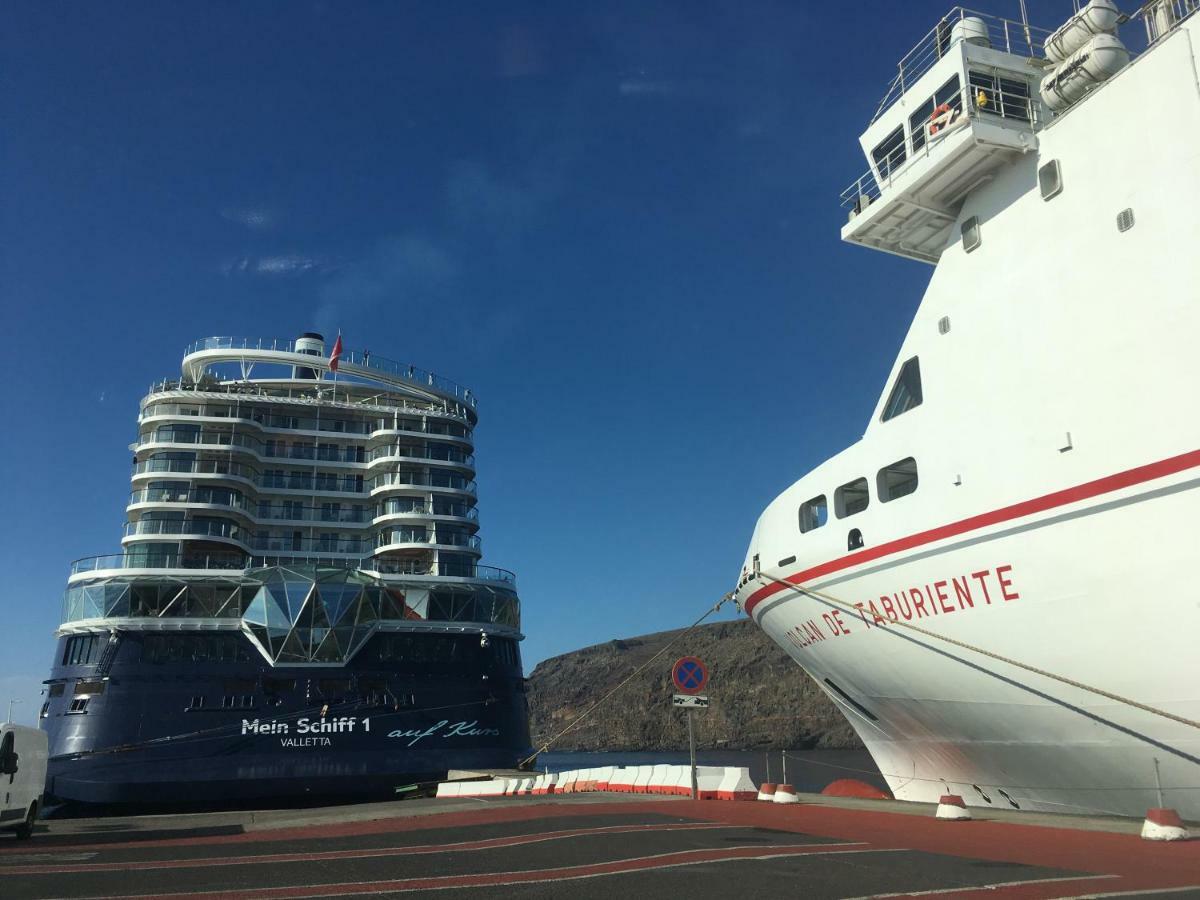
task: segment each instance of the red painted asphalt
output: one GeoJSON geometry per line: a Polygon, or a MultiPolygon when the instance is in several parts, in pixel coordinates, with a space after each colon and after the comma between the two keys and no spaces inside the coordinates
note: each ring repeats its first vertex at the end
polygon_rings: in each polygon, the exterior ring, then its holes
{"type": "Polygon", "coordinates": [[[72,896],[115,896],[111,878],[122,872],[139,873],[140,883],[125,882],[121,896],[265,900],[289,897],[343,896],[456,888],[482,893],[499,886],[542,885],[545,891],[562,881],[603,891],[606,876],[622,876],[616,891],[658,896],[636,879],[669,877],[754,862],[755,877],[774,875],[785,880],[765,881],[767,891],[789,881],[786,866],[810,857],[828,869],[837,859],[859,860],[835,886],[838,896],[939,896],[1003,898],[1044,898],[1192,888],[1200,895],[1200,841],[1166,844],[1143,841],[1135,835],[985,820],[955,822],[884,810],[852,809],[808,803],[785,806],[756,802],[693,801],[531,802],[527,805],[484,805],[473,811],[215,836],[96,843],[63,841],[8,843],[0,848],[0,883],[22,887],[21,896],[63,896],[57,885],[70,883],[72,896]],[[927,865],[937,887],[890,895],[858,889],[855,872],[870,861],[877,871],[927,865]],[[965,887],[953,866],[984,865],[999,864],[986,887],[965,887]],[[303,884],[287,884],[280,876],[296,863],[328,862],[303,884]],[[234,871],[243,873],[237,889],[215,883],[209,888],[202,870],[228,877],[234,871]],[[514,823],[532,832],[495,836],[495,828],[514,823]],[[384,847],[390,835],[415,837],[420,843],[384,847]],[[429,861],[405,870],[394,867],[403,859],[429,861]],[[473,827],[492,827],[492,835],[471,836],[473,827]],[[85,851],[95,851],[96,861],[78,860],[85,851]],[[937,882],[939,864],[948,867],[944,881],[937,882]],[[313,844],[310,853],[299,850],[305,841],[313,844]],[[568,846],[585,852],[564,856],[568,846]],[[221,849],[237,844],[237,856],[221,849]],[[451,861],[473,860],[467,869],[451,861]],[[611,825],[611,816],[632,820],[611,825]],[[361,835],[363,845],[345,842],[361,835]],[[556,828],[555,819],[572,818],[556,828]],[[526,855],[514,865],[517,850],[526,855]]]}

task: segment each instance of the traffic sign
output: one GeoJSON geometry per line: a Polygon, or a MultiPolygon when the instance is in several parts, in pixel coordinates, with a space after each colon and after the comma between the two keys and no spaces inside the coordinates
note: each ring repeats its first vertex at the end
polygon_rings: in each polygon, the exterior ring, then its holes
{"type": "Polygon", "coordinates": [[[672,677],[674,685],[681,693],[694,695],[698,694],[704,689],[708,681],[708,670],[702,661],[696,657],[690,656],[677,660],[672,669],[672,677]]]}
{"type": "Polygon", "coordinates": [[[709,698],[705,695],[673,694],[673,706],[677,707],[692,708],[707,708],[709,705],[709,698]]]}

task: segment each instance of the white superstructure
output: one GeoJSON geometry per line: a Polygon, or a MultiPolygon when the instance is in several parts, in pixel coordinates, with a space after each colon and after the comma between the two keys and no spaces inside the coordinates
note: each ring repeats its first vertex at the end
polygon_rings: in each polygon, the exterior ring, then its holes
{"type": "Polygon", "coordinates": [[[928,800],[952,791],[977,806],[1138,815],[1163,804],[1200,819],[1200,594],[1192,570],[1200,555],[1200,425],[1194,393],[1200,369],[1200,17],[1196,0],[1151,2],[1118,28],[1108,2],[1092,2],[1055,34],[962,10],[954,10],[910,53],[861,142],[871,170],[846,192],[845,240],[935,264],[933,276],[862,438],[792,485],[763,511],[751,540],[737,595],[741,606],[841,705],[899,799],[928,800]]]}

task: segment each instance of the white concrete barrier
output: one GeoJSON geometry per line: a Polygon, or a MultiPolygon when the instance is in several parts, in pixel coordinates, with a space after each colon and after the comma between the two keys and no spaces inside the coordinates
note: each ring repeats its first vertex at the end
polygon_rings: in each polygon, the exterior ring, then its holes
{"type": "Polygon", "coordinates": [[[596,789],[600,791],[606,791],[610,790],[611,782],[617,767],[608,766],[596,769],[596,789]]]}
{"type": "Polygon", "coordinates": [[[610,779],[609,790],[615,792],[631,792],[636,778],[637,771],[636,767],[628,767],[622,766],[615,769],[610,779]]]}
{"type": "Polygon", "coordinates": [[[691,797],[692,788],[691,773],[691,769],[690,765],[676,766],[675,795],[691,797]]]}
{"type": "Polygon", "coordinates": [[[727,800],[755,800],[758,795],[758,790],[749,777],[748,768],[732,767],[726,767],[724,777],[718,789],[718,799],[727,800]]]}
{"type": "Polygon", "coordinates": [[[460,782],[443,782],[438,784],[436,797],[440,798],[445,797],[456,797],[460,796],[461,786],[460,782]]]}
{"type": "Polygon", "coordinates": [[[698,795],[700,800],[718,799],[718,792],[725,776],[725,767],[703,766],[697,766],[698,795]]]}
{"type": "Polygon", "coordinates": [[[637,773],[634,784],[633,793],[648,793],[648,785],[653,772],[653,766],[647,765],[637,767],[637,773]]]}
{"type": "Polygon", "coordinates": [[[672,766],[667,764],[659,764],[652,767],[651,775],[647,784],[647,793],[658,794],[662,794],[669,793],[667,786],[672,766]]]}

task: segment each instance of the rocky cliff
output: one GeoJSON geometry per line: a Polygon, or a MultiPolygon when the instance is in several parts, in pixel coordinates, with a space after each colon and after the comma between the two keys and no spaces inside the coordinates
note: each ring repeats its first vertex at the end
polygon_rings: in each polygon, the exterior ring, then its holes
{"type": "MultiPolygon", "coordinates": [[[[697,747],[707,749],[776,749],[857,748],[862,746],[841,713],[808,676],[749,620],[702,625],[648,667],[575,729],[552,746],[554,750],[603,751],[674,751],[688,748],[685,712],[672,706],[671,668],[677,658],[693,654],[708,665],[710,707],[695,714],[697,747]]],[[[595,645],[543,661],[531,672],[528,685],[533,742],[537,747],[653,655],[681,632],[670,631],[595,645]]]]}

